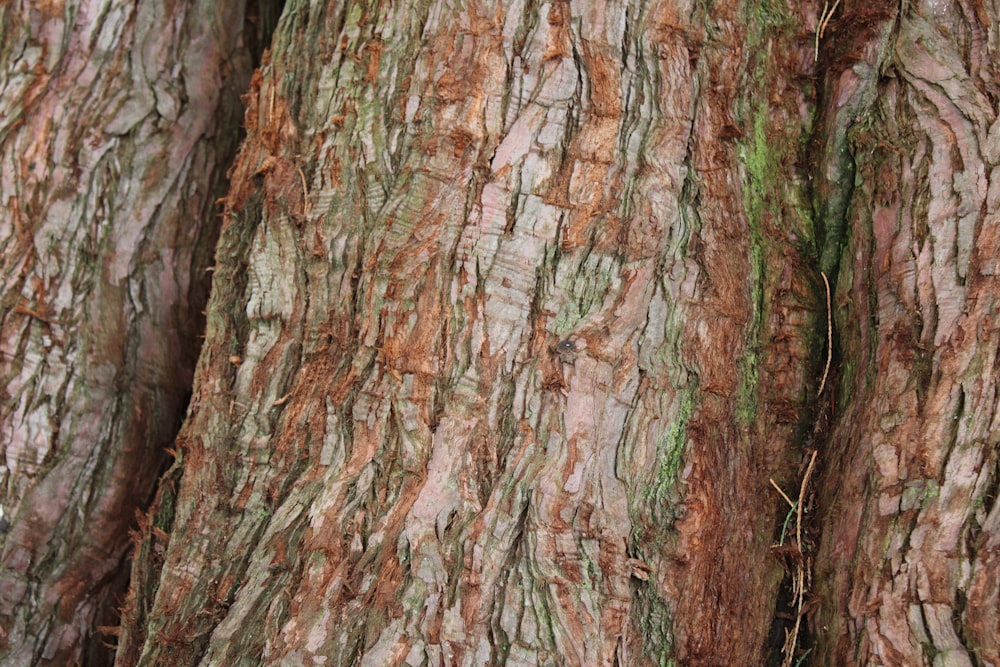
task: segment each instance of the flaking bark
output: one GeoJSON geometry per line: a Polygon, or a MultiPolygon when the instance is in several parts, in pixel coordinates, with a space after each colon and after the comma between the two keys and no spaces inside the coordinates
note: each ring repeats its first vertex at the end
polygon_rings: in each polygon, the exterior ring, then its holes
{"type": "MultiPolygon", "coordinates": [[[[843,3],[818,41],[820,3],[615,1],[297,2],[286,6],[271,52],[245,95],[247,137],[233,169],[191,408],[149,516],[142,517],[117,655],[117,665],[367,664],[622,664],[751,665],[803,657],[822,665],[999,665],[997,452],[998,234],[997,8],[981,3],[940,1],[843,3]],[[783,566],[815,575],[799,652],[778,656],[790,610],[781,594],[783,566]],[[823,271],[834,286],[835,364],[826,393],[816,396],[828,350],[823,271]],[[817,485],[804,485],[793,542],[782,528],[788,507],[773,487],[794,493],[815,453],[817,485]]],[[[175,428],[190,373],[212,203],[235,128],[233,94],[246,70],[239,8],[223,3],[139,3],[93,11],[87,3],[2,6],[2,319],[4,535],[0,598],[5,661],[60,664],[84,659],[123,553],[131,515],[147,494],[175,428]]]]}
{"type": "Polygon", "coordinates": [[[118,665],[347,664],[761,664],[783,570],[769,552],[782,507],[768,480],[793,481],[819,354],[813,335],[822,318],[802,157],[809,121],[813,43],[797,3],[555,2],[288,3],[270,54],[247,95],[247,137],[234,170],[192,408],[178,442],[179,457],[155,506],[158,526],[140,546],[118,665]]]}
{"type": "Polygon", "coordinates": [[[813,622],[819,665],[1000,665],[1000,505],[997,501],[999,422],[997,404],[1000,284],[997,267],[1000,250],[1000,125],[997,120],[999,14],[994,3],[910,2],[898,14],[894,3],[837,27],[843,56],[856,61],[831,73],[831,101],[850,100],[855,116],[840,118],[844,148],[855,168],[846,186],[849,202],[836,308],[843,373],[837,397],[839,415],[825,449],[828,471],[820,492],[822,540],[816,567],[818,609],[813,622]]]}

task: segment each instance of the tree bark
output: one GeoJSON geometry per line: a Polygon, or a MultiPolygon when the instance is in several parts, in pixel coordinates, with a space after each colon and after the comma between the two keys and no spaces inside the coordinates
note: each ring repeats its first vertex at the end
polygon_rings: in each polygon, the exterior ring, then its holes
{"type": "Polygon", "coordinates": [[[1000,505],[997,501],[997,445],[1000,440],[997,376],[1000,231],[1000,124],[997,120],[999,8],[992,3],[916,2],[877,15],[849,16],[837,29],[845,55],[866,52],[836,80],[828,75],[828,114],[834,115],[833,99],[849,99],[839,123],[846,162],[854,168],[837,184],[849,202],[836,308],[842,360],[837,402],[839,414],[824,452],[828,471],[819,490],[821,542],[816,561],[815,665],[1000,665],[1000,505]]]}
{"type": "Polygon", "coordinates": [[[0,545],[0,661],[9,665],[107,664],[111,659],[95,626],[113,626],[129,574],[123,563],[136,510],[148,503],[181,420],[197,354],[208,285],[206,275],[217,233],[215,199],[224,194],[225,175],[238,141],[239,98],[249,79],[250,57],[241,44],[243,2],[74,2],[7,2],[0,4],[0,293],[0,372],[3,406],[0,410],[0,545]]]}
{"type": "Polygon", "coordinates": [[[794,485],[823,349],[825,320],[803,156],[810,122],[815,14],[795,3],[496,2],[314,3],[288,3],[266,63],[250,87],[246,140],[234,169],[191,410],[137,557],[118,656],[118,665],[347,664],[762,664],[783,571],[769,551],[787,508],[768,480],[794,485]]]}
{"type": "MultiPolygon", "coordinates": [[[[140,516],[116,665],[759,665],[1000,665],[1000,607],[997,389],[1000,123],[997,119],[1000,7],[970,0],[803,3],[788,0],[290,1],[246,97],[246,136],[232,170],[190,408],[149,512],[140,516]]],[[[0,9],[3,44],[2,191],[3,498],[0,624],[11,664],[99,662],[93,628],[114,612],[110,601],[133,513],[150,495],[190,383],[215,197],[233,140],[247,58],[240,34],[243,6],[198,2],[0,9]]]]}

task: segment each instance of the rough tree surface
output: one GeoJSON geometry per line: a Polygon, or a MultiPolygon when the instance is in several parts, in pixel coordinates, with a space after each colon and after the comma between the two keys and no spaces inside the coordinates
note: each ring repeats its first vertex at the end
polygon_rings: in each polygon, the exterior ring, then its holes
{"type": "Polygon", "coordinates": [[[210,266],[217,228],[215,200],[225,192],[225,173],[237,148],[240,96],[249,79],[250,58],[240,43],[243,15],[242,2],[104,2],[77,0],[66,2],[0,2],[0,509],[4,531],[0,538],[0,662],[6,665],[67,665],[86,660],[107,663],[110,658],[94,625],[112,625],[129,576],[124,561],[137,508],[148,503],[180,423],[195,364],[207,293],[205,270],[210,266]]]}
{"type": "Polygon", "coordinates": [[[0,657],[60,665],[94,653],[136,507],[149,499],[168,442],[174,458],[135,534],[131,581],[118,633],[116,665],[771,665],[1000,666],[1000,545],[998,372],[1000,348],[1000,5],[986,0],[461,0],[290,0],[244,100],[246,137],[233,165],[188,417],[173,442],[194,359],[199,272],[214,236],[205,228],[235,133],[233,90],[246,83],[241,6],[201,1],[0,5],[0,183],[3,488],[0,657]],[[833,340],[829,341],[825,279],[832,285],[833,340]],[[808,597],[788,601],[792,580],[809,585],[808,597]],[[804,501],[794,513],[778,489],[804,501]]]}
{"type": "Polygon", "coordinates": [[[769,551],[786,510],[768,479],[793,487],[826,336],[805,172],[798,166],[811,123],[814,16],[777,3],[509,2],[290,2],[247,100],[247,136],[234,170],[191,410],[137,559],[118,665],[347,664],[762,664],[783,570],[769,551]]]}
{"type": "Polygon", "coordinates": [[[769,552],[785,509],[768,483],[794,489],[803,451],[820,448],[814,614],[810,625],[814,664],[997,664],[996,178],[996,8],[957,2],[847,4],[828,24],[818,62],[813,49],[821,8],[790,3],[428,3],[392,8],[355,3],[288,7],[273,50],[249,97],[250,134],[235,171],[195,402],[174,468],[142,551],[119,664],[226,664],[249,654],[269,663],[454,664],[761,664],[782,574],[769,552]],[[827,328],[820,270],[833,282],[841,369],[822,398],[815,398],[827,328]]]}
{"type": "Polygon", "coordinates": [[[1000,7],[995,3],[926,1],[906,3],[898,16],[894,2],[881,11],[876,4],[842,28],[846,48],[835,56],[857,61],[835,81],[829,79],[827,115],[839,114],[853,170],[845,170],[841,185],[850,200],[836,301],[843,370],[834,430],[824,449],[827,471],[820,493],[822,541],[817,556],[815,638],[818,651],[815,664],[1000,666],[1000,505],[997,501],[1000,386],[1000,123],[997,118],[1000,95],[1000,7]]]}

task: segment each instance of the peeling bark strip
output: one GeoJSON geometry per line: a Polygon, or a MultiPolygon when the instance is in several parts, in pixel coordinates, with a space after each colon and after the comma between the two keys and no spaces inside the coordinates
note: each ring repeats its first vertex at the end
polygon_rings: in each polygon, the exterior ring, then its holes
{"type": "Polygon", "coordinates": [[[671,2],[290,2],[278,27],[270,61],[256,76],[248,96],[247,137],[234,171],[191,413],[179,439],[180,458],[157,502],[157,526],[141,545],[117,661],[119,665],[346,664],[761,664],[782,571],[769,553],[782,503],[767,483],[794,479],[807,398],[815,389],[824,313],[800,155],[809,121],[814,13],[784,2],[695,4],[671,2]]]}
{"type": "MultiPolygon", "coordinates": [[[[830,471],[821,493],[823,541],[817,560],[816,665],[1000,665],[1000,504],[997,499],[1000,416],[998,412],[998,346],[1000,342],[1000,122],[997,115],[1000,17],[996,3],[926,1],[904,3],[906,11],[868,25],[870,44],[880,46],[875,60],[830,74],[835,100],[846,100],[865,87],[870,91],[864,122],[841,124],[847,159],[856,164],[849,210],[836,306],[843,367],[838,402],[845,406],[828,445],[830,471]]],[[[836,31],[847,44],[858,34],[847,21],[836,31]]]]}
{"type": "Polygon", "coordinates": [[[0,403],[0,496],[5,531],[0,532],[0,662],[7,665],[63,665],[109,661],[94,627],[114,623],[114,591],[122,592],[121,567],[136,509],[149,500],[167,446],[176,434],[193,370],[214,234],[215,200],[236,147],[239,99],[249,74],[249,59],[239,42],[243,5],[239,2],[77,2],[5,2],[0,5],[0,403]]]}

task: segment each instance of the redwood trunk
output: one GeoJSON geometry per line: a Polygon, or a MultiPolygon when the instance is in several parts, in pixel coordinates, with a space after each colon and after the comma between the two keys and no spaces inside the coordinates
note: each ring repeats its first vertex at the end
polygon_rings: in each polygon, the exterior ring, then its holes
{"type": "MultiPolygon", "coordinates": [[[[246,97],[246,137],[232,170],[192,402],[150,512],[140,519],[116,665],[353,664],[1000,665],[1000,504],[997,500],[1000,207],[1000,123],[997,119],[1000,7],[970,0],[803,3],[788,0],[395,2],[291,0],[246,97]]],[[[0,10],[4,47],[2,320],[4,536],[0,618],[10,660],[66,662],[80,657],[124,550],[129,517],[153,486],[162,446],[172,438],[193,362],[198,275],[213,237],[206,223],[233,134],[236,89],[246,68],[237,6],[192,3],[140,4],[98,15],[0,10]]]]}
{"type": "Polygon", "coordinates": [[[770,550],[787,508],[768,480],[793,487],[825,340],[825,309],[816,262],[804,164],[812,89],[811,15],[783,5],[598,2],[397,3],[290,2],[248,98],[248,135],[234,169],[192,408],[137,563],[118,665],[345,664],[762,664],[783,572],[770,550]]]}
{"type": "Polygon", "coordinates": [[[843,24],[837,32],[867,38],[866,60],[832,85],[833,99],[852,98],[854,118],[844,118],[845,143],[854,171],[840,184],[850,202],[836,301],[842,371],[835,428],[824,449],[827,471],[820,493],[822,539],[816,566],[815,665],[1000,665],[1000,504],[997,499],[1000,416],[998,412],[998,346],[1000,342],[1000,125],[997,121],[1000,8],[994,3],[911,2],[900,16],[891,10],[865,24],[843,24]]]}

